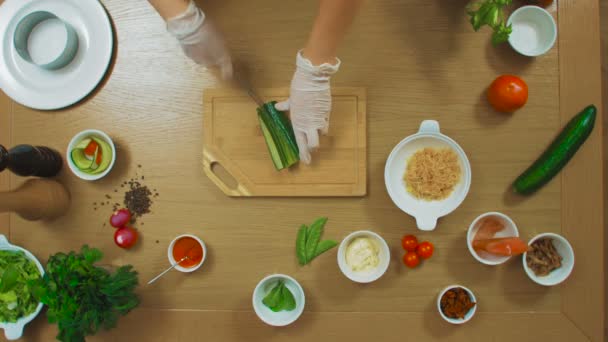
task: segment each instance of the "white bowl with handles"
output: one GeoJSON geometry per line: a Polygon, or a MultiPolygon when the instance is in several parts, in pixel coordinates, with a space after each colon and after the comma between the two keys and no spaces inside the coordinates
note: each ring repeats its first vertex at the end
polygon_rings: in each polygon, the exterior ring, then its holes
{"type": "MultiPolygon", "coordinates": [[[[4,329],[5,338],[8,340],[16,340],[22,337],[24,326],[35,318],[40,312],[44,304],[39,303],[34,312],[26,316],[19,318],[15,323],[4,322],[0,322],[0,328],[4,329]]],[[[18,246],[13,245],[8,242],[5,236],[0,234],[0,250],[23,251],[27,258],[33,261],[40,272],[41,276],[44,276],[44,269],[38,259],[30,252],[18,246]]]]}
{"type": "Polygon", "coordinates": [[[452,212],[463,202],[467,195],[471,184],[471,167],[468,159],[463,149],[452,139],[441,133],[439,123],[434,120],[426,120],[421,123],[418,133],[407,137],[397,144],[388,157],[385,167],[385,184],[390,197],[397,207],[415,218],[419,229],[425,231],[431,231],[435,229],[439,218],[452,212]],[[429,201],[413,197],[406,189],[406,183],[403,179],[409,158],[417,151],[426,147],[435,148],[450,148],[457,154],[461,169],[461,179],[448,198],[437,201],[429,201]]]}

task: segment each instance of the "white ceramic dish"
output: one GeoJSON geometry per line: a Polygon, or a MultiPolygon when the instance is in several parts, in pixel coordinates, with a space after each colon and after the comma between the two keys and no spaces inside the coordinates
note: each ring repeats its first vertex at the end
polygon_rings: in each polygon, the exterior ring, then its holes
{"type": "Polygon", "coordinates": [[[113,46],[113,33],[111,23],[105,10],[98,0],[6,0],[0,7],[0,88],[15,101],[32,108],[44,110],[58,109],[72,105],[87,96],[102,80],[108,68],[112,56],[113,46]],[[78,52],[70,64],[60,70],[48,71],[28,62],[19,56],[13,44],[14,32],[19,21],[28,14],[37,11],[46,11],[52,13],[73,27],[79,36],[79,47],[78,52]]]}
{"type": "Polygon", "coordinates": [[[105,133],[99,130],[91,129],[87,129],[75,135],[71,140],[67,147],[66,156],[68,166],[72,173],[81,179],[89,181],[94,181],[105,177],[112,169],[116,160],[116,148],[111,138],[105,133]],[[72,160],[71,156],[71,152],[78,143],[84,139],[91,136],[101,139],[110,145],[112,152],[112,159],[107,169],[99,174],[88,174],[78,169],[72,160]]]}
{"type": "Polygon", "coordinates": [[[522,259],[524,269],[529,278],[540,285],[547,286],[553,286],[559,284],[568,278],[573,269],[575,260],[573,249],[568,241],[563,237],[557,234],[551,233],[542,233],[531,239],[528,244],[530,245],[535,241],[542,238],[549,238],[553,239],[553,244],[557,251],[562,257],[562,266],[556,270],[552,271],[549,275],[541,277],[535,275],[533,270],[532,270],[527,266],[526,259],[527,253],[524,253],[522,259]]]}
{"type": "Polygon", "coordinates": [[[370,283],[380,278],[387,270],[390,263],[390,250],[385,240],[379,235],[371,231],[361,230],[363,231],[357,231],[350,234],[342,240],[337,253],[337,261],[340,269],[345,276],[354,282],[363,283],[370,283]],[[371,270],[358,272],[353,271],[346,261],[346,252],[347,248],[352,241],[359,237],[368,237],[374,240],[379,248],[379,263],[377,267],[371,270]]]}
{"type": "Polygon", "coordinates": [[[391,152],[385,166],[385,184],[392,201],[402,210],[415,218],[418,228],[425,231],[434,230],[439,218],[452,212],[463,202],[467,195],[471,184],[471,167],[468,159],[462,148],[453,140],[440,132],[439,122],[432,120],[426,120],[421,123],[419,131],[401,141],[391,152]],[[461,179],[449,197],[440,201],[427,201],[413,197],[406,189],[406,185],[403,179],[409,158],[417,151],[426,147],[439,148],[451,148],[458,156],[462,172],[461,179]]]}
{"type": "Polygon", "coordinates": [[[518,229],[514,221],[504,214],[497,212],[488,212],[477,217],[471,224],[467,233],[467,245],[470,252],[473,257],[480,262],[487,265],[498,265],[503,263],[510,259],[510,256],[500,256],[488,253],[484,251],[477,251],[472,247],[472,242],[482,222],[485,218],[492,217],[501,222],[505,228],[501,231],[495,234],[494,238],[519,237],[518,229]]]}
{"type": "MultiPolygon", "coordinates": [[[[16,340],[22,337],[24,326],[35,318],[40,312],[44,304],[39,303],[34,312],[27,316],[20,318],[17,322],[13,323],[0,323],[0,328],[4,329],[4,333],[7,340],[16,340]]],[[[20,247],[10,244],[7,240],[5,236],[0,234],[0,250],[4,250],[23,251],[27,257],[35,263],[42,276],[45,274],[44,269],[39,261],[33,254],[26,250],[20,247]]]]}
{"type": "Polygon", "coordinates": [[[254,311],[261,320],[267,324],[273,326],[285,326],[291,324],[299,318],[303,312],[305,305],[305,296],[302,286],[293,278],[283,274],[274,274],[266,277],[258,283],[253,293],[252,300],[254,311]],[[296,308],[291,311],[287,311],[273,312],[270,308],[266,307],[262,301],[264,297],[268,294],[279,280],[283,280],[286,286],[294,296],[296,304],[296,308]]]}
{"type": "Polygon", "coordinates": [[[523,55],[533,57],[542,55],[549,51],[555,43],[557,36],[557,26],[553,17],[549,12],[542,8],[537,6],[523,6],[512,13],[508,20],[508,25],[512,25],[512,32],[509,38],[509,43],[515,51],[523,55]]]}
{"type": "Polygon", "coordinates": [[[461,285],[450,285],[443,289],[439,294],[437,298],[437,308],[440,315],[443,319],[449,323],[457,325],[466,323],[475,315],[478,304],[476,298],[471,290],[461,285]],[[472,302],[476,303],[474,307],[469,310],[463,319],[458,319],[450,318],[445,315],[441,309],[441,299],[444,294],[449,290],[454,288],[461,288],[465,290],[469,295],[472,302]]]}
{"type": "Polygon", "coordinates": [[[184,234],[175,238],[170,244],[168,248],[168,257],[169,261],[172,266],[176,264],[178,260],[175,260],[172,253],[173,252],[173,248],[176,242],[180,239],[184,237],[189,237],[194,239],[199,242],[202,247],[203,253],[203,257],[201,261],[198,265],[191,267],[183,267],[178,265],[174,268],[181,272],[188,273],[193,272],[200,268],[206,260],[207,252],[206,246],[202,240],[196,236],[191,234],[184,234]]]}

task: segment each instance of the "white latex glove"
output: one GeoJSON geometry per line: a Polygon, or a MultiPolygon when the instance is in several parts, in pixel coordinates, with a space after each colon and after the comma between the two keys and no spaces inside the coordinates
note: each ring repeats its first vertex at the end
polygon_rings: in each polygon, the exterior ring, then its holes
{"type": "Polygon", "coordinates": [[[315,67],[311,62],[303,56],[299,50],[296,60],[297,67],[291,83],[290,99],[276,104],[275,109],[283,111],[290,110],[290,116],[299,150],[300,160],[307,164],[311,161],[310,152],[319,146],[319,132],[327,134],[329,127],[329,120],[332,102],[330,86],[330,76],[337,72],[341,63],[338,58],[335,65],[325,63],[315,67]]]}
{"type": "Polygon", "coordinates": [[[219,66],[221,72],[222,78],[227,79],[231,78],[233,71],[231,59],[229,52],[225,45],[223,37],[214,25],[196,5],[192,0],[185,12],[173,18],[167,20],[167,30],[176,37],[186,55],[197,63],[207,67],[219,66]]]}

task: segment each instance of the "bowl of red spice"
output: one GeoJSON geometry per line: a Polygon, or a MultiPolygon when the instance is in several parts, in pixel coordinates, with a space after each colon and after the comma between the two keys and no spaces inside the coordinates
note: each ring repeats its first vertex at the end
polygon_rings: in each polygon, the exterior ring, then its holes
{"type": "Polygon", "coordinates": [[[174,239],[169,246],[168,251],[168,256],[170,264],[173,265],[179,264],[175,268],[176,270],[187,273],[192,272],[200,268],[206,259],[207,251],[204,242],[196,236],[189,234],[183,234],[174,239]]]}
{"type": "Polygon", "coordinates": [[[443,289],[440,293],[437,299],[437,306],[441,317],[449,323],[454,324],[462,324],[468,322],[475,314],[477,306],[476,298],[471,290],[461,285],[452,285],[443,289]]]}

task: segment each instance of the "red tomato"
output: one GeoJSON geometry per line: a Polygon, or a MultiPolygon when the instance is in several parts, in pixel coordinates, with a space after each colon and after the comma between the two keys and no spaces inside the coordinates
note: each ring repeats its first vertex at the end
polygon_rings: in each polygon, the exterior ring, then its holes
{"type": "Polygon", "coordinates": [[[528,97],[528,86],[523,80],[516,76],[508,75],[502,75],[493,81],[488,90],[487,97],[488,95],[488,100],[496,111],[508,113],[513,112],[522,107],[526,104],[528,97]]]}
{"type": "Polygon", "coordinates": [[[413,235],[404,235],[401,241],[403,249],[407,251],[415,251],[418,244],[417,238],[413,235]]]}
{"type": "Polygon", "coordinates": [[[422,259],[426,259],[430,258],[433,254],[434,248],[433,244],[425,241],[418,245],[416,252],[422,259]]]}
{"type": "Polygon", "coordinates": [[[409,251],[403,256],[403,262],[406,266],[410,268],[414,268],[418,266],[420,262],[420,258],[419,257],[415,252],[409,251]]]}
{"type": "Polygon", "coordinates": [[[117,246],[123,248],[128,249],[135,245],[138,239],[138,234],[136,230],[127,226],[116,230],[114,237],[114,240],[117,246]]]}

